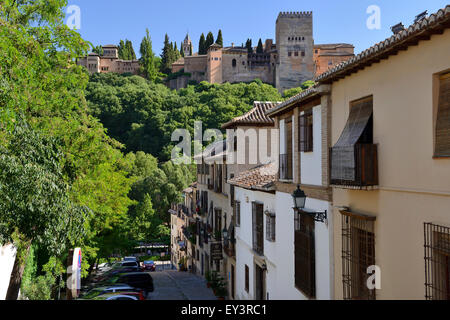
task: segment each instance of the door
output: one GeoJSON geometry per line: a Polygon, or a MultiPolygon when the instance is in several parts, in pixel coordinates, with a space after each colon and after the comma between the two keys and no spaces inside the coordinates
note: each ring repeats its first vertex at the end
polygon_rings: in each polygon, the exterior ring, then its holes
{"type": "Polygon", "coordinates": [[[235,298],[235,266],[233,265],[231,265],[231,296],[234,301],[235,298]]]}
{"type": "Polygon", "coordinates": [[[265,277],[263,269],[259,266],[255,264],[255,300],[265,300],[265,277]]]}

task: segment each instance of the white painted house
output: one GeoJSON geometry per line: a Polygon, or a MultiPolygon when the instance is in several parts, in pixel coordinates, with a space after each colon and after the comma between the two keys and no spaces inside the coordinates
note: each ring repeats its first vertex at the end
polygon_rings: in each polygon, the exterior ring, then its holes
{"type": "Polygon", "coordinates": [[[11,273],[14,265],[16,254],[16,248],[12,245],[6,245],[1,247],[0,248],[0,300],[5,300],[7,292],[9,285],[11,273]]]}
{"type": "MultiPolygon", "coordinates": [[[[274,186],[275,191],[276,237],[276,259],[280,271],[276,273],[276,281],[267,281],[267,290],[270,299],[293,299],[304,300],[308,299],[327,300],[333,298],[333,281],[334,277],[333,258],[333,230],[331,218],[332,206],[332,193],[329,185],[328,172],[329,165],[328,152],[330,146],[329,117],[329,87],[322,86],[310,88],[268,111],[267,114],[275,119],[276,127],[280,129],[279,158],[279,170],[274,186]],[[294,211],[293,193],[299,185],[306,195],[305,206],[294,211]],[[321,219],[326,212],[328,219],[321,219]],[[269,284],[275,283],[274,288],[269,284]]],[[[270,279],[270,268],[265,276],[270,279]]]]}

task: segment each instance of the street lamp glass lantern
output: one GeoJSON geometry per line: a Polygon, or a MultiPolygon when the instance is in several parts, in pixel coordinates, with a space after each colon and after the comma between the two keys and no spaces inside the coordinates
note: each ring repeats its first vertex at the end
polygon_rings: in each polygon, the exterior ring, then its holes
{"type": "Polygon", "coordinates": [[[294,203],[294,208],[298,210],[304,209],[306,200],[306,195],[303,190],[300,189],[300,185],[298,185],[296,190],[294,191],[292,195],[294,203]]]}
{"type": "Polygon", "coordinates": [[[224,240],[225,239],[229,238],[228,237],[228,231],[225,227],[222,232],[224,240]]]}

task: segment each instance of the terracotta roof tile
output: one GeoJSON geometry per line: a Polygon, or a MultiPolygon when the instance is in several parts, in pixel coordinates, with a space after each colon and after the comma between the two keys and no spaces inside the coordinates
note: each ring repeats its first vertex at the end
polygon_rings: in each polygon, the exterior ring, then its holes
{"type": "Polygon", "coordinates": [[[301,92],[285,101],[281,103],[275,107],[265,112],[267,117],[272,117],[280,111],[282,110],[293,103],[318,93],[317,87],[319,86],[315,85],[301,92]]]}
{"type": "Polygon", "coordinates": [[[232,127],[240,125],[263,125],[274,126],[274,120],[266,115],[266,112],[277,106],[280,102],[264,102],[254,101],[254,107],[250,111],[241,116],[237,117],[226,123],[222,125],[222,129],[226,129],[232,127]]]}
{"type": "Polygon", "coordinates": [[[276,175],[278,170],[276,163],[268,163],[270,164],[262,165],[257,167],[241,173],[228,181],[229,184],[248,189],[268,191],[273,191],[274,183],[276,179],[276,175]]]}
{"type": "Polygon", "coordinates": [[[319,82],[331,82],[337,78],[345,76],[353,72],[359,71],[356,68],[371,64],[378,61],[381,55],[385,57],[396,53],[399,49],[404,49],[411,45],[416,41],[426,39],[430,34],[437,33],[441,30],[450,27],[450,5],[447,5],[446,7],[431,15],[413,24],[409,27],[376,44],[348,60],[339,64],[320,75],[315,80],[319,82]]]}

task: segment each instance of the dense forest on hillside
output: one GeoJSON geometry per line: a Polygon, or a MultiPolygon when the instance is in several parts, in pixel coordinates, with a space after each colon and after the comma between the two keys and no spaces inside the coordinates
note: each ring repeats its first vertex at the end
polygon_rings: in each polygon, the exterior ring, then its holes
{"type": "Polygon", "coordinates": [[[249,83],[229,84],[211,84],[204,82],[178,91],[172,90],[161,84],[154,84],[138,76],[125,76],[114,74],[96,74],[91,76],[86,92],[86,96],[90,112],[99,119],[108,130],[108,134],[122,143],[126,146],[127,151],[142,151],[153,155],[163,162],[169,160],[171,152],[171,136],[173,131],[178,128],[188,129],[193,134],[194,121],[202,121],[204,130],[210,128],[220,128],[222,124],[237,116],[241,115],[251,109],[254,101],[283,101],[282,97],[275,88],[258,80],[249,83]]]}

